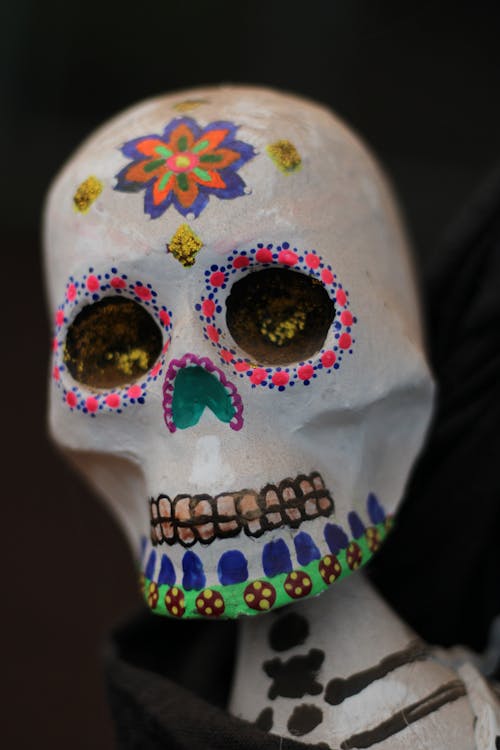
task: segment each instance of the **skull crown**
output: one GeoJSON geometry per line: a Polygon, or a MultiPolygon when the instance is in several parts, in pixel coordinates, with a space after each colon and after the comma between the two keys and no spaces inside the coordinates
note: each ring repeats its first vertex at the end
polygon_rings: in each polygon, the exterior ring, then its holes
{"type": "Polygon", "coordinates": [[[413,277],[402,229],[388,188],[375,162],[353,134],[327,109],[296,97],[258,88],[220,87],[166,95],[142,103],[115,117],[90,137],[62,169],[48,195],[45,218],[46,275],[54,329],[49,421],[54,438],[114,511],[139,561],[145,600],[154,612],[175,617],[231,617],[257,614],[323,591],[368,561],[386,536],[412,464],[422,443],[431,412],[432,384],[423,351],[413,277]]]}

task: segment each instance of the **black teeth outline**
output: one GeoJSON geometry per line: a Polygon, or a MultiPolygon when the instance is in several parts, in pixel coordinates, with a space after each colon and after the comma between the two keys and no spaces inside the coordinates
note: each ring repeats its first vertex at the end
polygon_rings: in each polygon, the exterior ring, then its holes
{"type": "Polygon", "coordinates": [[[149,500],[151,520],[151,540],[153,545],[157,546],[164,543],[170,546],[178,544],[188,548],[199,542],[205,545],[210,544],[217,539],[229,538],[239,535],[242,531],[249,537],[258,538],[268,531],[283,527],[298,528],[303,522],[321,517],[329,517],[334,511],[334,501],[321,476],[317,471],[308,475],[300,474],[294,479],[286,478],[277,485],[267,483],[258,493],[253,490],[243,490],[236,492],[224,492],[214,496],[206,494],[193,495],[179,494],[172,501],[168,495],[162,494],[149,500]],[[189,506],[191,517],[186,520],[180,520],[175,517],[175,511],[178,503],[186,498],[190,499],[189,506]],[[230,497],[234,503],[236,513],[229,515],[221,514],[218,509],[218,500],[222,497],[230,497]],[[246,495],[254,496],[257,507],[253,510],[241,511],[241,502],[246,495]],[[211,514],[201,514],[194,517],[195,510],[201,501],[209,502],[212,510],[211,514]],[[199,529],[206,524],[213,524],[213,532],[209,538],[203,539],[199,529]],[[166,500],[170,506],[171,516],[161,516],[159,504],[161,500],[166,500]],[[321,486],[305,494],[299,485],[305,480],[315,488],[315,481],[321,486]],[[270,505],[266,505],[266,495],[270,492],[276,492],[278,501],[270,505]],[[188,541],[181,539],[179,532],[183,528],[192,533],[192,538],[188,541]],[[293,489],[294,497],[288,500],[283,499],[283,491],[289,488],[293,489]],[[315,501],[315,511],[306,514],[306,506],[310,507],[309,501],[315,501]],[[170,536],[164,534],[163,523],[171,526],[172,532],[170,536]],[[298,518],[291,518],[287,512],[291,510],[298,511],[298,518]],[[319,500],[327,500],[327,508],[320,508],[319,500]],[[255,522],[259,522],[259,528],[252,530],[255,522]]]}

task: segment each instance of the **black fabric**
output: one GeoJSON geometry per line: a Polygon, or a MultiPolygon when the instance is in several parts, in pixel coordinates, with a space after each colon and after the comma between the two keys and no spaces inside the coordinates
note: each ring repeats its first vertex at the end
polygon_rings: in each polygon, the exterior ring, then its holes
{"type": "Polygon", "coordinates": [[[427,270],[424,287],[430,357],[438,385],[437,410],[425,448],[416,466],[397,520],[397,528],[372,564],[372,577],[394,608],[428,641],[445,645],[464,643],[478,650],[484,649],[492,618],[500,612],[500,402],[500,172],[496,172],[452,229],[443,249],[427,270]]]}
{"type": "Polygon", "coordinates": [[[230,716],[224,709],[229,688],[234,654],[236,623],[186,622],[177,623],[146,613],[116,633],[106,657],[109,701],[115,723],[118,748],[124,750],[296,750],[321,747],[282,738],[263,732],[253,725],[230,716]]]}
{"type": "MultiPolygon", "coordinates": [[[[460,220],[423,279],[431,360],[439,385],[437,410],[427,443],[415,469],[394,532],[369,569],[372,578],[395,609],[427,640],[445,645],[460,642],[482,649],[492,618],[500,612],[500,475],[500,173],[491,182],[460,220]]],[[[225,713],[233,663],[236,635],[236,623],[176,622],[146,614],[116,633],[106,658],[110,703],[115,720],[119,748],[148,750],[165,749],[289,750],[314,746],[273,736],[225,713]]]]}

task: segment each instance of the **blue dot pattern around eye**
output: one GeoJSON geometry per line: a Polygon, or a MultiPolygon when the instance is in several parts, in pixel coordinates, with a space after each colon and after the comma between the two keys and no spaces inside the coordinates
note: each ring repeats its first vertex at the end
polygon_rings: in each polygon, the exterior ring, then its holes
{"type": "Polygon", "coordinates": [[[296,551],[297,559],[300,565],[307,565],[315,559],[320,559],[321,554],[318,548],[309,534],[305,532],[300,532],[295,536],[294,541],[296,551]]]}
{"type": "Polygon", "coordinates": [[[378,499],[374,493],[369,493],[367,500],[367,509],[370,519],[373,524],[383,523],[386,518],[385,512],[378,499]]]}
{"type": "Polygon", "coordinates": [[[341,527],[335,524],[326,524],[324,532],[324,536],[331,553],[337,555],[341,549],[347,548],[349,541],[347,536],[341,527]]]}
{"type": "Polygon", "coordinates": [[[185,590],[200,590],[206,585],[206,578],[201,560],[193,551],[189,551],[184,554],[182,563],[183,571],[183,582],[182,584],[185,590]]]}
{"type": "Polygon", "coordinates": [[[161,560],[161,564],[158,579],[158,584],[166,584],[171,586],[175,584],[176,576],[174,567],[170,559],[167,555],[163,555],[161,560]]]}
{"type": "Polygon", "coordinates": [[[279,539],[265,544],[262,557],[263,568],[266,576],[271,577],[283,573],[292,571],[292,564],[289,550],[284,540],[279,539]]]}
{"type": "Polygon", "coordinates": [[[231,550],[224,553],[221,557],[218,564],[218,576],[221,584],[227,585],[244,582],[248,579],[248,563],[243,553],[237,550],[231,550]]]}
{"type": "Polygon", "coordinates": [[[359,538],[365,534],[366,529],[358,514],[352,510],[348,515],[348,520],[351,530],[352,534],[355,539],[359,538]]]}
{"type": "Polygon", "coordinates": [[[156,552],[153,550],[150,555],[145,569],[145,576],[150,580],[154,579],[154,575],[156,564],[156,558],[157,560],[156,552]]]}

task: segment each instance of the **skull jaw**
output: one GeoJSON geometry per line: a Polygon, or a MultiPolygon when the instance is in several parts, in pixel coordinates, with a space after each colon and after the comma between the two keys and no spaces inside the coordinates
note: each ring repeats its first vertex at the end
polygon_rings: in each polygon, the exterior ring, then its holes
{"type": "Polygon", "coordinates": [[[216,617],[229,618],[262,613],[320,593],[365,564],[378,549],[391,527],[393,521],[373,494],[368,495],[364,515],[369,521],[365,524],[356,512],[350,512],[346,531],[334,521],[334,503],[319,474],[315,473],[281,481],[278,485],[266,485],[259,494],[246,491],[218,496],[178,496],[173,501],[163,495],[151,501],[151,537],[143,540],[141,563],[141,588],[148,606],[154,613],[180,618],[216,617]]]}
{"type": "Polygon", "coordinates": [[[337,555],[327,554],[304,565],[296,564],[291,571],[268,576],[264,575],[237,583],[206,586],[204,577],[194,559],[189,569],[186,564],[182,585],[174,582],[162,583],[165,578],[162,574],[164,557],[158,561],[156,551],[144,540],[142,572],[140,576],[140,589],[149,608],[155,614],[184,619],[213,617],[219,619],[230,619],[261,614],[292,604],[297,600],[319,595],[331,587],[334,582],[345,578],[368,562],[387,535],[392,525],[392,516],[387,516],[385,520],[369,527],[363,537],[349,539],[346,547],[338,550],[337,555]],[[209,606],[216,602],[217,606],[209,606]]]}

